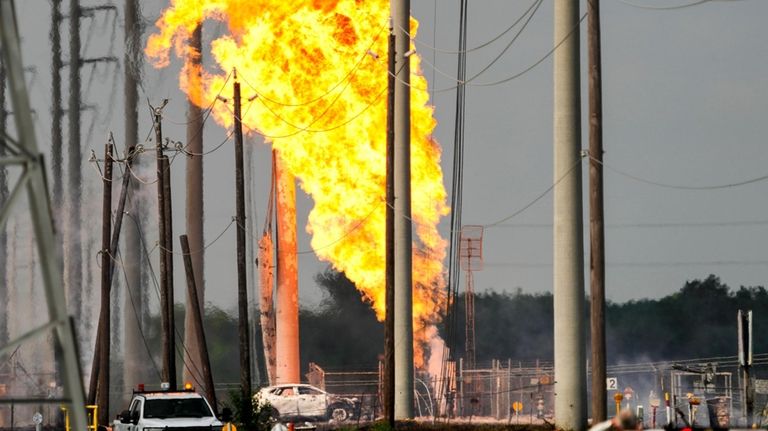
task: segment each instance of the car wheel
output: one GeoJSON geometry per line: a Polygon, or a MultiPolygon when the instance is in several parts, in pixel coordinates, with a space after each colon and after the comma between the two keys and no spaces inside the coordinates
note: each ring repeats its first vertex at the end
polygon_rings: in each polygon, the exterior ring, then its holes
{"type": "Polygon", "coordinates": [[[328,420],[338,423],[340,422],[344,422],[350,419],[351,415],[349,411],[345,405],[341,404],[335,404],[330,406],[328,410],[328,420]]]}
{"type": "Polygon", "coordinates": [[[270,418],[277,421],[280,417],[280,412],[276,409],[274,407],[270,407],[268,414],[270,418]]]}

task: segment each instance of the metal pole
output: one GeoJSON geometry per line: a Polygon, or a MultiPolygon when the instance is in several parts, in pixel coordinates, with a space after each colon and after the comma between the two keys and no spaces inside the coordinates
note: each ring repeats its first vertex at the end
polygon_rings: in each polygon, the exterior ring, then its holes
{"type": "Polygon", "coordinates": [[[579,33],[573,29],[579,24],[579,3],[571,0],[554,0],[554,44],[565,40],[554,53],[554,181],[559,182],[554,189],[554,359],[555,426],[563,430],[577,430],[586,428],[586,370],[583,314],[584,300],[581,180],[580,155],[579,33]]]}
{"type": "Polygon", "coordinates": [[[101,306],[99,317],[98,332],[101,336],[98,337],[99,344],[95,350],[95,354],[99,356],[98,393],[97,403],[99,413],[98,422],[108,426],[109,414],[110,370],[110,346],[111,336],[110,332],[111,312],[110,308],[111,266],[111,246],[110,242],[112,233],[111,218],[112,207],[113,145],[111,139],[105,146],[104,174],[103,183],[102,230],[101,265],[101,296],[100,300],[101,306]]]}
{"type": "Polygon", "coordinates": [[[397,81],[395,87],[394,106],[394,200],[395,280],[395,314],[394,318],[395,342],[395,419],[412,419],[414,415],[413,395],[414,383],[412,300],[412,237],[411,214],[411,171],[410,148],[410,60],[407,54],[410,49],[410,0],[391,0],[393,24],[396,39],[395,46],[395,65],[397,81]]]}
{"type": "Polygon", "coordinates": [[[62,120],[63,116],[61,86],[61,69],[63,68],[60,27],[62,19],[61,10],[62,0],[50,0],[52,8],[50,38],[52,53],[51,71],[52,77],[51,144],[51,154],[53,189],[53,207],[57,222],[60,223],[62,203],[64,194],[63,189],[62,150],[62,120]]]}
{"type": "MultiPolygon", "coordinates": [[[[195,279],[195,283],[198,289],[199,307],[204,308],[204,294],[205,290],[204,277],[204,233],[203,224],[204,220],[203,177],[203,126],[202,109],[188,99],[187,121],[188,120],[186,133],[188,150],[192,155],[187,158],[186,169],[186,227],[191,249],[197,251],[191,256],[195,279]]],[[[191,92],[201,92],[201,39],[202,23],[198,25],[192,33],[188,45],[189,60],[193,64],[187,77],[191,92]]],[[[201,364],[198,345],[199,341],[196,337],[194,331],[185,331],[184,340],[187,348],[184,354],[186,358],[183,374],[184,381],[192,381],[190,366],[199,369],[201,364]]],[[[185,316],[185,328],[190,328],[194,326],[192,313],[187,312],[185,316]]],[[[191,307],[189,294],[186,303],[191,307]]]]}
{"type": "Polygon", "coordinates": [[[385,371],[384,394],[385,417],[391,428],[395,426],[395,361],[394,317],[395,307],[394,282],[395,272],[394,257],[395,253],[394,240],[394,107],[395,81],[395,36],[391,27],[388,39],[388,85],[387,108],[386,153],[386,224],[385,229],[386,245],[385,268],[385,297],[386,305],[385,328],[384,367],[385,371]]]}
{"type": "Polygon", "coordinates": [[[599,0],[588,0],[589,101],[590,117],[589,123],[590,143],[589,151],[590,159],[589,173],[590,185],[590,233],[591,329],[591,352],[592,374],[591,387],[592,423],[603,422],[607,417],[605,326],[605,270],[604,247],[603,175],[601,162],[603,153],[602,136],[602,101],[600,23],[599,0]]]}
{"type": "Polygon", "coordinates": [[[187,284],[187,294],[190,299],[187,313],[193,315],[193,325],[187,329],[195,331],[195,337],[199,342],[196,346],[201,360],[200,364],[205,382],[205,392],[209,402],[214,410],[214,414],[218,417],[218,412],[214,385],[210,365],[203,323],[202,308],[198,296],[198,291],[195,281],[194,269],[187,235],[181,235],[180,240],[184,261],[187,284]]]}
{"type": "Polygon", "coordinates": [[[251,415],[251,392],[250,345],[248,322],[248,309],[245,252],[245,218],[244,195],[244,175],[243,138],[241,116],[241,99],[240,84],[237,80],[237,76],[235,71],[234,94],[235,154],[235,178],[237,234],[236,241],[237,250],[238,308],[240,363],[241,400],[242,404],[241,418],[246,427],[250,427],[251,415]]]}

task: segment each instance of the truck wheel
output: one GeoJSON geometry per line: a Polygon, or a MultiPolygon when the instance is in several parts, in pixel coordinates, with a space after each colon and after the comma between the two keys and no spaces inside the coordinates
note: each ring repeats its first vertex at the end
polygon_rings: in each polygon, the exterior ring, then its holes
{"type": "Polygon", "coordinates": [[[337,403],[330,406],[328,410],[328,420],[336,423],[345,422],[351,417],[350,413],[347,408],[344,404],[337,403]]]}

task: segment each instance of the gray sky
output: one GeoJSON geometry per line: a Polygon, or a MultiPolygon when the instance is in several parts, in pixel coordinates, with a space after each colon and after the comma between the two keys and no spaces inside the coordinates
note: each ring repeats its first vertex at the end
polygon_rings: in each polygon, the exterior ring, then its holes
{"type": "MultiPolygon", "coordinates": [[[[605,188],[607,298],[614,301],[663,296],[679,289],[685,281],[717,273],[730,286],[767,284],[768,266],[764,243],[768,229],[765,181],[724,190],[692,191],[650,185],[616,173],[612,169],[655,182],[689,186],[729,184],[767,174],[768,154],[763,140],[768,130],[768,51],[764,18],[768,13],[768,2],[756,0],[716,1],[678,10],[643,10],[617,0],[602,1],[604,110],[605,188]]],[[[494,87],[467,87],[464,198],[463,219],[466,224],[486,224],[502,219],[530,203],[552,185],[552,60],[548,59],[522,77],[494,87]]],[[[542,292],[552,290],[551,194],[519,215],[485,233],[485,269],[475,276],[476,290],[542,292]]],[[[454,54],[435,53],[430,47],[456,50],[459,3],[442,0],[413,0],[412,13],[421,23],[417,51],[440,70],[435,74],[425,62],[424,73],[437,89],[452,87],[457,63],[454,54]]],[[[38,68],[31,99],[38,113],[38,139],[44,147],[50,139],[49,121],[50,89],[49,1],[18,1],[25,62],[38,68]]],[[[218,236],[234,215],[233,156],[231,142],[205,158],[206,243],[218,236]]],[[[546,0],[511,49],[476,82],[492,82],[515,74],[541,59],[552,48],[552,0],[546,0]]],[[[84,155],[92,147],[101,155],[106,134],[111,129],[122,147],[122,71],[98,65],[85,103],[97,105],[98,120],[90,141],[84,143],[84,155]]],[[[235,231],[231,227],[206,253],[207,300],[225,308],[235,306],[235,231]]],[[[490,0],[469,3],[468,47],[476,46],[498,35],[529,7],[533,0],[490,0]]],[[[177,85],[178,62],[161,71],[146,65],[143,98],[149,97],[154,104],[169,97],[164,133],[173,140],[184,141],[185,100],[177,85]]],[[[435,93],[438,141],[442,144],[446,188],[450,191],[455,92],[435,93]]],[[[267,199],[269,148],[253,138],[257,187],[253,197],[257,207],[256,225],[260,231],[267,199]]],[[[301,304],[316,305],[322,297],[312,277],[327,265],[310,254],[299,256],[301,304]]],[[[90,190],[90,202],[83,214],[88,237],[99,238],[100,192],[97,173],[87,165],[82,169],[90,190]]],[[[98,14],[93,26],[83,21],[83,41],[93,32],[86,57],[110,53],[111,21],[98,14]]],[[[184,224],[184,158],[179,156],[173,166],[175,234],[181,234],[184,224]]],[[[484,68],[512,38],[514,30],[499,41],[468,56],[468,76],[484,68]]],[[[299,191],[299,250],[310,250],[303,226],[312,203],[299,191]]],[[[209,120],[205,134],[207,150],[224,140],[225,131],[209,120]]],[[[163,3],[146,1],[143,7],[149,33],[163,3]]],[[[122,10],[111,51],[122,59],[122,10]]],[[[685,4],[688,0],[632,0],[638,5],[663,6],[685,4]]],[[[140,136],[146,136],[151,125],[146,108],[140,107],[140,136]]],[[[177,258],[177,299],[184,288],[181,260],[177,258]]],[[[586,76],[586,41],[582,24],[582,78],[586,76]]],[[[220,27],[211,23],[204,31],[207,42],[220,27]]],[[[582,118],[586,118],[586,81],[582,79],[583,105],[582,118]]],[[[83,115],[84,141],[93,114],[83,115]]],[[[67,25],[62,26],[62,40],[67,58],[67,25]]],[[[145,194],[153,202],[155,186],[147,185],[145,194]]],[[[82,79],[86,86],[92,72],[85,66],[82,79]]],[[[157,233],[151,228],[147,233],[151,248],[157,233]]],[[[583,147],[587,147],[587,127],[583,120],[583,147]]],[[[150,180],[155,171],[150,167],[144,173],[150,180]]],[[[448,217],[441,227],[447,235],[448,217]]]]}

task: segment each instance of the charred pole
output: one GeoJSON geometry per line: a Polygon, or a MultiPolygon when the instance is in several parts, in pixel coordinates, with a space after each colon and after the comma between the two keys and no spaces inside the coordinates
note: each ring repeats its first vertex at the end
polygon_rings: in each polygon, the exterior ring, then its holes
{"type": "Polygon", "coordinates": [[[384,359],[385,367],[384,396],[384,415],[391,428],[395,427],[395,362],[394,350],[395,346],[394,337],[394,277],[395,273],[394,256],[394,182],[393,178],[394,168],[394,96],[395,74],[395,36],[391,27],[388,39],[388,80],[386,142],[386,184],[385,188],[386,210],[385,243],[385,335],[384,359]]]}
{"type": "Polygon", "coordinates": [[[154,124],[156,147],[157,170],[158,208],[159,242],[161,244],[160,251],[160,288],[162,335],[162,379],[170,385],[171,389],[176,389],[175,348],[175,344],[172,308],[173,304],[172,287],[169,283],[169,272],[173,271],[169,266],[167,239],[168,226],[167,207],[166,203],[169,198],[166,194],[167,189],[165,184],[167,180],[168,160],[163,152],[162,135],[162,110],[166,104],[167,100],[159,107],[154,109],[154,124]]]}
{"type": "Polygon", "coordinates": [[[111,224],[112,202],[113,157],[114,146],[111,137],[105,148],[103,181],[102,232],[101,263],[101,306],[98,325],[99,343],[97,351],[99,359],[98,388],[97,404],[99,408],[98,420],[100,424],[107,425],[109,421],[110,355],[110,328],[111,316],[110,303],[111,297],[110,293],[111,283],[111,240],[112,228],[111,224]]]}
{"type": "Polygon", "coordinates": [[[200,363],[205,384],[205,393],[214,411],[214,415],[218,417],[218,411],[215,392],[208,353],[205,333],[203,325],[202,308],[198,296],[198,291],[195,281],[196,279],[187,235],[180,235],[180,242],[184,263],[187,285],[187,293],[190,300],[188,308],[188,313],[193,315],[193,322],[192,326],[187,328],[195,331],[195,336],[198,341],[196,348],[201,359],[200,363]]]}
{"type": "Polygon", "coordinates": [[[251,417],[251,375],[250,344],[248,322],[248,309],[245,252],[245,215],[244,192],[244,166],[240,84],[235,69],[234,74],[234,119],[235,153],[235,181],[237,233],[236,237],[237,257],[238,301],[238,316],[240,364],[241,402],[242,422],[248,428],[251,417]]]}
{"type": "Polygon", "coordinates": [[[169,324],[170,356],[171,372],[169,372],[169,381],[170,389],[174,391],[177,387],[176,356],[177,351],[176,342],[175,312],[174,307],[175,303],[173,257],[173,239],[171,179],[171,169],[169,157],[165,155],[162,161],[164,178],[163,185],[164,191],[163,195],[165,208],[165,232],[164,251],[166,263],[167,293],[167,312],[169,324]]]}
{"type": "Polygon", "coordinates": [[[62,149],[63,140],[62,135],[62,122],[63,116],[61,82],[61,71],[63,67],[61,48],[61,39],[60,28],[62,19],[61,8],[62,0],[51,0],[51,22],[50,39],[52,51],[51,73],[52,77],[52,99],[51,122],[51,154],[53,189],[52,198],[55,220],[59,220],[64,196],[63,190],[62,149]]]}
{"type": "Polygon", "coordinates": [[[605,274],[603,184],[602,158],[603,154],[602,135],[602,103],[600,23],[599,0],[588,0],[588,31],[589,93],[589,150],[590,162],[589,169],[590,191],[590,290],[591,305],[590,309],[591,345],[591,388],[592,424],[606,420],[607,414],[605,324],[605,274]]]}
{"type": "Polygon", "coordinates": [[[394,99],[394,231],[395,251],[394,306],[395,366],[395,418],[399,420],[414,418],[414,376],[412,282],[412,236],[411,213],[411,161],[410,154],[411,144],[410,109],[410,46],[411,40],[408,31],[410,27],[410,0],[392,0],[393,27],[395,32],[395,58],[396,80],[394,99]]]}
{"type": "Polygon", "coordinates": [[[583,312],[584,301],[582,214],[580,143],[580,89],[579,66],[579,2],[568,0],[554,0],[554,42],[560,46],[555,50],[553,75],[554,87],[554,126],[553,141],[554,167],[553,220],[553,239],[554,331],[554,362],[555,426],[560,429],[569,430],[586,429],[586,354],[583,312]]]}
{"type": "Polygon", "coordinates": [[[297,255],[296,208],[295,180],[293,175],[289,172],[280,151],[273,150],[275,167],[277,234],[277,282],[276,305],[276,384],[287,383],[300,383],[300,363],[298,305],[298,268],[297,255]]]}
{"type": "MultiPolygon", "coordinates": [[[[196,251],[191,257],[199,303],[198,307],[204,307],[204,294],[205,290],[204,277],[204,235],[203,224],[204,220],[203,177],[203,129],[204,125],[202,110],[191,99],[188,100],[186,137],[189,154],[186,165],[186,229],[191,249],[196,251]]],[[[193,67],[189,68],[188,83],[192,92],[202,92],[201,72],[202,50],[201,44],[202,22],[192,32],[188,45],[188,56],[193,67]]],[[[184,341],[187,348],[184,353],[186,357],[183,373],[184,381],[191,381],[192,369],[200,369],[202,359],[198,352],[198,345],[200,341],[196,336],[196,331],[186,330],[184,334],[184,341]]],[[[194,318],[193,313],[187,312],[185,316],[185,328],[190,328],[194,326],[194,318]]],[[[194,310],[188,290],[186,302],[194,310]]]]}

